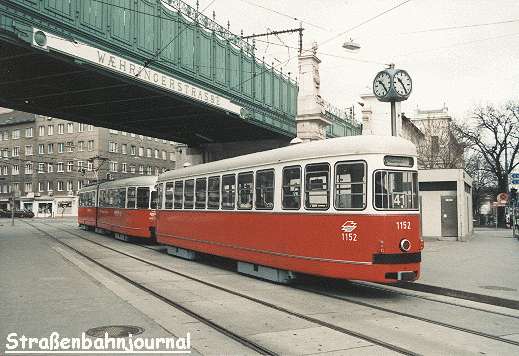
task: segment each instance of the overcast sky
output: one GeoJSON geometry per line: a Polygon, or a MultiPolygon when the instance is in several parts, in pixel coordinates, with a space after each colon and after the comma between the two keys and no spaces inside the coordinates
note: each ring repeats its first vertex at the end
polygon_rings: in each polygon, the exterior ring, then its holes
{"type": "MultiPolygon", "coordinates": [[[[326,41],[382,12],[405,2],[405,0],[286,0],[282,1],[266,0],[200,0],[200,9],[207,7],[205,14],[211,16],[214,9],[218,23],[226,24],[229,19],[232,32],[239,33],[241,29],[248,34],[299,27],[299,22],[290,18],[297,18],[304,21],[304,47],[309,48],[312,42],[325,43],[319,46],[318,56],[322,61],[320,69],[321,79],[321,93],[324,98],[341,107],[349,106],[369,87],[376,73],[384,68],[384,63],[394,62],[397,68],[407,69],[413,79],[413,92],[408,101],[403,104],[403,112],[411,113],[417,106],[424,109],[441,108],[445,102],[455,117],[460,118],[474,105],[519,98],[519,0],[412,0],[349,32],[331,41],[326,41]],[[363,47],[358,52],[348,52],[341,47],[347,37],[351,37],[363,47]],[[509,23],[416,33],[425,30],[498,22],[516,20],[509,23]],[[272,10],[263,9],[252,4],[259,5],[272,10]],[[291,16],[289,18],[274,11],[291,16]]],[[[272,44],[257,41],[257,56],[264,55],[276,64],[291,59],[283,68],[284,72],[297,72],[297,49],[278,46],[281,41],[271,35],[268,39],[272,44]]],[[[297,34],[279,36],[287,46],[297,47],[298,42],[297,34]]],[[[197,0],[187,0],[194,7],[197,0]]]]}

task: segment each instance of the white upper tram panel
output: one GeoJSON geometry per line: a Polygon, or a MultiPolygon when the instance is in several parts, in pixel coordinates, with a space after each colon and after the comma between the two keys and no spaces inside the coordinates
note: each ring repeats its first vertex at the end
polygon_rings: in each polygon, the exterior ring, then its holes
{"type": "Polygon", "coordinates": [[[137,187],[154,186],[157,181],[157,176],[137,176],[139,177],[134,177],[114,180],[101,183],[99,187],[101,189],[111,189],[127,187],[137,187]]]}
{"type": "Polygon", "coordinates": [[[240,170],[258,166],[266,166],[303,160],[320,159],[320,158],[353,155],[384,154],[388,155],[411,156],[417,156],[416,146],[411,142],[401,137],[366,135],[364,136],[352,136],[307,142],[270,150],[222,160],[165,172],[159,176],[158,181],[170,181],[179,178],[210,174],[232,170],[240,170]]]}

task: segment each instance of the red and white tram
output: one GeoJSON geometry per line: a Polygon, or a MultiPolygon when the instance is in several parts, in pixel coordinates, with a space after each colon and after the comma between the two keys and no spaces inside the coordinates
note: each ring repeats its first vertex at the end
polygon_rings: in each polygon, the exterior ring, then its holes
{"type": "Polygon", "coordinates": [[[126,240],[132,237],[151,239],[155,237],[155,220],[156,196],[155,185],[158,177],[152,176],[143,176],[106,182],[86,187],[79,191],[79,203],[78,222],[80,226],[94,228],[98,231],[112,232],[116,238],[126,240]]]}
{"type": "MultiPolygon", "coordinates": [[[[163,173],[158,180],[159,207],[157,211],[156,234],[158,242],[189,252],[195,251],[227,257],[238,261],[242,272],[254,274],[262,268],[265,276],[274,271],[289,271],[336,278],[390,283],[400,280],[416,280],[419,276],[423,242],[420,237],[416,149],[411,142],[398,137],[362,136],[331,139],[301,144],[185,168],[163,173]]],[[[130,220],[118,221],[108,226],[131,224],[130,220]]]]}

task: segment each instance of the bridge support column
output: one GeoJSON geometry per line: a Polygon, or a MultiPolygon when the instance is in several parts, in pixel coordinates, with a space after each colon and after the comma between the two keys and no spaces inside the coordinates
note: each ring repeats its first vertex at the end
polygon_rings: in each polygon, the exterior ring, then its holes
{"type": "Polygon", "coordinates": [[[314,43],[311,54],[304,54],[299,56],[299,79],[298,110],[296,119],[297,131],[297,137],[304,141],[318,140],[326,138],[326,127],[331,124],[324,116],[324,109],[320,93],[319,63],[321,62],[316,56],[318,44],[314,43]]]}

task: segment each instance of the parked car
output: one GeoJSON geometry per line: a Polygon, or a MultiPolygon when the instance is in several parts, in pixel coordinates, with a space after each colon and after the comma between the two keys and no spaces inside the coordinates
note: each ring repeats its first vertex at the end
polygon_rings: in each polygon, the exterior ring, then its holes
{"type": "Polygon", "coordinates": [[[24,209],[23,211],[25,216],[23,217],[29,218],[33,218],[34,216],[34,215],[33,211],[28,209],[24,209]]]}
{"type": "Polygon", "coordinates": [[[6,218],[11,216],[10,211],[5,210],[1,209],[0,210],[0,218],[6,218]]]}

